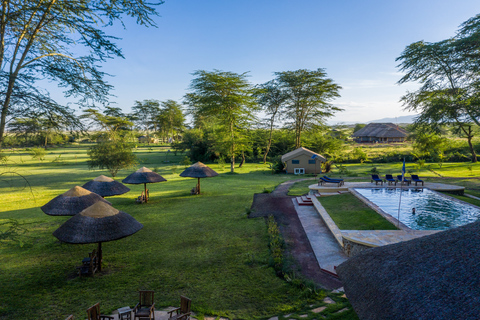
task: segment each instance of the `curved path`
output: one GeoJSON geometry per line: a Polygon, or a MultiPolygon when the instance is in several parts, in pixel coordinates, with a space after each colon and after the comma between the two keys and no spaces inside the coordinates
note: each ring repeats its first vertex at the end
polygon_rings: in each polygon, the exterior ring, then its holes
{"type": "MultiPolygon", "coordinates": [[[[287,251],[294,259],[302,274],[308,279],[329,290],[336,289],[342,287],[341,281],[337,278],[321,270],[316,253],[313,249],[306,232],[304,227],[293,202],[294,197],[287,195],[289,188],[296,182],[309,179],[299,179],[287,181],[281,184],[271,193],[255,194],[249,218],[262,217],[266,217],[273,215],[279,227],[287,246],[287,251]]],[[[325,234],[323,235],[333,237],[328,230],[315,230],[315,232],[325,234]]]]}

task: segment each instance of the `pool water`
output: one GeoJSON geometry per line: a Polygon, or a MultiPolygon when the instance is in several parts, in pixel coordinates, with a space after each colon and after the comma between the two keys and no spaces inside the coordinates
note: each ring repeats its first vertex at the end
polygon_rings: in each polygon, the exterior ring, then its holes
{"type": "Polygon", "coordinates": [[[357,192],[379,207],[384,211],[400,221],[412,229],[419,230],[443,230],[453,228],[473,222],[480,218],[480,209],[471,205],[450,199],[436,192],[429,189],[372,188],[354,188],[357,192]],[[398,211],[399,205],[400,193],[402,191],[400,207],[400,215],[398,211]],[[415,207],[415,214],[411,211],[415,207]]]}

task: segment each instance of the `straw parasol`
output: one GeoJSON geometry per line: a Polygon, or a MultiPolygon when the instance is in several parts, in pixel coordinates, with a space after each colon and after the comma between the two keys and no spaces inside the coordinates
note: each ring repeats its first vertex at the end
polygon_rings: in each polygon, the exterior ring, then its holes
{"type": "Polygon", "coordinates": [[[103,197],[119,195],[123,194],[131,190],[122,184],[123,183],[118,182],[111,178],[104,175],[100,175],[94,179],[84,184],[82,187],[103,197]]]}
{"type": "Polygon", "coordinates": [[[98,267],[101,271],[102,251],[101,246],[102,242],[106,242],[120,239],[131,235],[143,228],[143,225],[137,221],[130,215],[111,206],[103,202],[97,202],[68,220],[57,229],[53,234],[57,238],[63,242],[74,244],[79,244],[98,243],[98,250],[99,260],[98,267]]]}
{"type": "Polygon", "coordinates": [[[182,177],[189,177],[196,178],[198,179],[197,186],[197,191],[199,195],[200,193],[200,178],[204,178],[217,176],[219,174],[204,164],[200,162],[198,162],[183,171],[180,175],[182,177]]]}
{"type": "Polygon", "coordinates": [[[158,174],[149,169],[145,167],[143,167],[131,174],[121,181],[124,183],[129,184],[144,184],[145,194],[145,201],[146,203],[148,201],[146,184],[149,183],[155,183],[159,182],[168,181],[167,180],[158,174]]]}
{"type": "Polygon", "coordinates": [[[480,221],[412,240],[366,250],[339,265],[336,270],[344,285],[346,295],[360,319],[459,319],[478,319],[480,311],[479,287],[480,281],[480,221]]]}
{"type": "Polygon", "coordinates": [[[78,213],[99,201],[111,205],[111,203],[107,201],[97,194],[78,186],[76,186],[68,191],[56,197],[40,208],[42,211],[48,215],[57,216],[72,216],[78,213]]]}

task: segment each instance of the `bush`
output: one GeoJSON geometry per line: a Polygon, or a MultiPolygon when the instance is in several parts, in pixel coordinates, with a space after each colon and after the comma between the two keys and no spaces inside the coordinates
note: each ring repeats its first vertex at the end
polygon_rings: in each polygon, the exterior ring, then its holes
{"type": "Polygon", "coordinates": [[[42,161],[45,159],[46,152],[45,149],[41,148],[32,148],[30,152],[32,156],[32,159],[36,159],[42,161]]]}
{"type": "Polygon", "coordinates": [[[133,154],[132,147],[128,143],[121,141],[105,141],[89,148],[87,153],[90,158],[88,162],[89,168],[96,168],[103,169],[105,168],[109,170],[112,177],[115,177],[119,170],[137,165],[137,157],[133,154]]]}

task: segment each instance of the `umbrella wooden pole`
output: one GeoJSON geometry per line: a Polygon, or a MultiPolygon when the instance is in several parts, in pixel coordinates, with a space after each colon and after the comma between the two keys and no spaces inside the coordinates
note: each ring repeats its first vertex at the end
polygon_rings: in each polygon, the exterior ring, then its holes
{"type": "Polygon", "coordinates": [[[200,178],[198,178],[197,189],[199,195],[200,193],[200,178]]]}
{"type": "Polygon", "coordinates": [[[146,204],[148,202],[147,191],[146,183],[144,183],[145,200],[146,204]]]}
{"type": "Polygon", "coordinates": [[[101,242],[99,242],[98,245],[98,271],[101,271],[102,261],[102,249],[101,242]]]}

